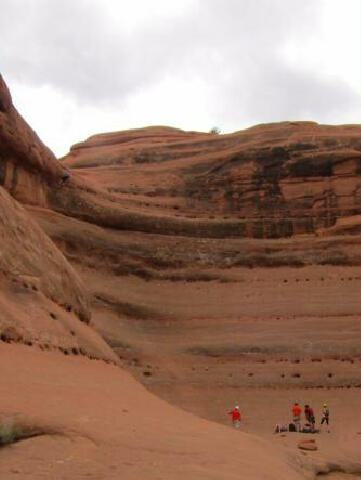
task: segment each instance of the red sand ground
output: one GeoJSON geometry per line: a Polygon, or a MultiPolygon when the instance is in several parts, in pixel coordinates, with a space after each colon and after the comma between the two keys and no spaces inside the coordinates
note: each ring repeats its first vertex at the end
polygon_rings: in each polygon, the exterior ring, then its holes
{"type": "Polygon", "coordinates": [[[278,446],[256,437],[243,434],[178,410],[148,393],[126,373],[117,367],[106,365],[102,362],[83,359],[66,358],[57,353],[45,353],[23,346],[1,345],[0,350],[3,380],[0,386],[3,416],[19,418],[52,433],[23,441],[0,451],[0,478],[49,479],[78,479],[83,478],[106,479],[183,479],[185,475],[190,479],[234,479],[242,477],[252,479],[304,479],[297,464],[304,460],[295,448],[288,453],[278,446]]]}

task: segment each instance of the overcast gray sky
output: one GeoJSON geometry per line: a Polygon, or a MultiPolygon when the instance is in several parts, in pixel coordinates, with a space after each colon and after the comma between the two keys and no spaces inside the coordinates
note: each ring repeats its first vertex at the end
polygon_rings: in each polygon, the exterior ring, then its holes
{"type": "Polygon", "coordinates": [[[360,28],[361,4],[359,0],[1,0],[0,31],[0,70],[11,90],[16,107],[49,147],[59,156],[65,154],[71,145],[93,134],[155,124],[169,125],[191,130],[207,131],[216,125],[224,132],[236,131],[258,123],[286,120],[313,120],[322,123],[360,123],[360,28]]]}

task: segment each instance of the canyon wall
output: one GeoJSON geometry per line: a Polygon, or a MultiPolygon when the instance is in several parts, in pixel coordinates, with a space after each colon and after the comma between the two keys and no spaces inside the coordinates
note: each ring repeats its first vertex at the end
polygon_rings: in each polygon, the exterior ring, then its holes
{"type": "Polygon", "coordinates": [[[47,202],[47,190],[53,185],[58,183],[66,172],[64,168],[56,159],[50,149],[46,147],[17,111],[13,104],[10,92],[0,74],[0,184],[21,202],[45,206],[47,202]]]}
{"type": "MultiPolygon", "coordinates": [[[[89,181],[117,197],[126,208],[134,210],[134,215],[148,214],[155,216],[153,231],[159,233],[171,232],[197,236],[228,237],[277,238],[323,231],[338,224],[343,218],[350,218],[354,229],[360,221],[361,205],[360,163],[361,157],[361,129],[358,125],[335,126],[319,125],[312,122],[282,122],[284,123],[260,125],[234,134],[220,135],[185,132],[165,127],[155,127],[95,136],[73,147],[63,162],[89,181]]],[[[144,221],[142,228],[151,231],[144,221]]]]}
{"type": "Polygon", "coordinates": [[[7,415],[20,411],[53,430],[53,434],[8,452],[0,470],[7,475],[17,469],[21,457],[25,469],[41,458],[33,471],[49,469],[50,454],[58,473],[68,479],[89,474],[89,458],[97,460],[90,466],[97,477],[159,478],[159,464],[166,478],[184,478],[183,458],[189,463],[189,478],[214,478],[231,478],[241,475],[251,478],[296,478],[335,471],[359,472],[358,425],[354,421],[359,412],[359,376],[360,158],[360,126],[326,126],[304,121],[262,125],[226,136],[157,127],[94,136],[71,149],[66,158],[58,161],[17,113],[5,84],[0,80],[0,350],[7,380],[3,385],[3,407],[7,415]],[[320,435],[321,457],[306,459],[298,453],[293,438],[271,437],[275,423],[288,421],[290,407],[295,400],[312,403],[319,418],[320,407],[326,400],[332,411],[332,435],[320,435]],[[218,423],[229,424],[227,412],[237,401],[243,413],[242,434],[185,414],[146,392],[125,370],[131,374],[150,391],[185,410],[218,423]],[[272,438],[275,450],[269,444],[244,432],[272,438]],[[100,359],[123,368],[87,359],[100,359]],[[22,387],[28,395],[18,395],[22,387]]]}

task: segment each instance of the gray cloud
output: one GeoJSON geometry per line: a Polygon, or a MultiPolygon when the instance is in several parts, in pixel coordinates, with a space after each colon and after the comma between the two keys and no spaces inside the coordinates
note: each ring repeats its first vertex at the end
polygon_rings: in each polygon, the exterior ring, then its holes
{"type": "MultiPolygon", "coordinates": [[[[2,0],[2,13],[0,17],[0,40],[3,47],[0,54],[0,69],[11,78],[29,85],[51,85],[84,104],[121,104],[131,98],[132,94],[160,81],[167,75],[183,78],[201,78],[211,86],[214,95],[213,116],[217,123],[240,121],[253,122],[301,118],[317,118],[334,114],[341,109],[348,109],[358,102],[357,94],[338,79],[328,78],[320,72],[291,68],[282,57],[281,50],[289,40],[306,38],[316,29],[322,14],[321,3],[310,0],[287,2],[280,0],[195,0],[193,9],[178,17],[165,22],[154,15],[145,26],[129,33],[113,27],[103,11],[101,1],[70,0],[2,0]]],[[[127,0],[117,0],[123,6],[122,11],[126,12],[127,0]]]]}

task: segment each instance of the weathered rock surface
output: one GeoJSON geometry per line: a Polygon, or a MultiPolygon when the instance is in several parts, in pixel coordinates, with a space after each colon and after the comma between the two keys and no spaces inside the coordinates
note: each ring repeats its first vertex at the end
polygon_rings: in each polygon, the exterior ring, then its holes
{"type": "Polygon", "coordinates": [[[1,450],[0,477],[5,480],[18,477],[30,480],[46,479],[81,480],[85,478],[116,480],[157,480],[161,478],[172,480],[183,480],[185,475],[189,480],[210,479],[233,480],[242,476],[250,480],[265,478],[269,480],[303,480],[304,476],[299,463],[270,442],[255,436],[233,431],[175,408],[148,392],[124,370],[101,362],[90,362],[83,358],[65,358],[50,352],[43,353],[18,345],[4,345],[0,350],[3,381],[0,386],[2,402],[0,418],[4,415],[11,419],[18,414],[20,426],[24,423],[35,427],[44,434],[1,450]]]}
{"type": "MultiPolygon", "coordinates": [[[[5,476],[19,465],[19,451],[29,479],[42,475],[82,478],[90,471],[98,478],[183,478],[185,462],[189,478],[233,478],[240,475],[249,478],[297,478],[301,459],[286,465],[284,456],[263,455],[265,444],[168,408],[112,366],[15,344],[21,343],[114,361],[116,351],[121,365],[155,394],[203,418],[227,424],[227,412],[236,401],[240,402],[243,415],[242,430],[268,438],[275,423],[286,420],[294,400],[312,403],[319,421],[319,409],[326,400],[335,419],[331,434],[320,435],[319,444],[324,458],[347,465],[360,457],[354,420],[359,412],[359,291],[360,239],[359,184],[360,126],[333,127],[301,122],[259,126],[237,134],[221,136],[157,127],[97,136],[72,149],[64,164],[69,166],[72,178],[62,185],[64,169],[14,110],[6,87],[2,83],[0,97],[0,182],[15,198],[26,204],[24,210],[0,188],[0,324],[2,364],[7,365],[2,404],[4,412],[23,411],[33,419],[42,404],[41,421],[59,429],[62,436],[48,436],[12,450],[0,469],[5,476]],[[86,324],[92,314],[91,324],[108,343],[86,324]],[[19,387],[27,391],[27,396],[19,396],[19,387]],[[342,422],[337,413],[344,404],[342,422]],[[137,414],[146,411],[146,420],[137,414]]],[[[297,455],[297,446],[281,439],[297,455]]]]}
{"type": "Polygon", "coordinates": [[[30,284],[43,292],[45,296],[55,301],[62,306],[66,306],[77,313],[84,321],[89,321],[90,313],[86,298],[84,294],[84,288],[79,278],[61,253],[39,227],[29,217],[21,206],[9,196],[5,190],[0,187],[0,207],[1,249],[0,268],[14,279],[26,282],[30,279],[30,284]]]}
{"type": "Polygon", "coordinates": [[[318,450],[318,448],[314,439],[308,439],[304,440],[300,440],[297,445],[299,449],[304,450],[310,451],[314,451],[318,450]]]}
{"type": "MultiPolygon", "coordinates": [[[[182,131],[165,127],[154,127],[95,136],[73,147],[63,162],[95,184],[118,196],[124,206],[149,213],[175,216],[183,221],[185,234],[190,227],[186,217],[194,219],[193,230],[200,236],[215,236],[211,226],[216,225],[219,237],[233,236],[263,238],[286,237],[301,233],[310,233],[333,226],[337,220],[361,214],[361,127],[356,125],[333,126],[321,125],[311,122],[285,122],[276,124],[261,125],[229,135],[216,135],[182,131]]],[[[166,231],[166,219],[161,220],[166,231]]]]}
{"type": "Polygon", "coordinates": [[[17,112],[12,103],[10,93],[0,77],[0,183],[16,198],[22,202],[50,208],[105,227],[169,235],[217,238],[237,237],[274,238],[317,232],[323,235],[333,234],[348,223],[346,230],[353,234],[360,231],[361,194],[360,185],[360,127],[355,125],[341,126],[324,126],[309,122],[288,122],[254,127],[231,135],[215,135],[181,131],[165,127],[156,127],[96,136],[72,148],[66,159],[60,164],[17,112]],[[70,183],[62,186],[61,180],[66,172],[65,166],[73,167],[70,183]]]}
{"type": "Polygon", "coordinates": [[[322,405],[325,392],[337,402],[351,404],[359,386],[357,342],[358,307],[360,208],[360,126],[329,126],[308,122],[285,122],[254,127],[231,135],[214,135],[157,127],[94,136],[71,149],[64,162],[83,181],[112,200],[105,216],[99,210],[92,216],[77,215],[78,219],[94,221],[100,228],[79,221],[56,219],[34,209],[28,210],[66,254],[80,274],[91,280],[93,320],[95,324],[136,377],[156,394],[194,413],[226,424],[224,410],[238,398],[248,411],[257,409],[258,415],[247,420],[250,431],[265,432],[270,401],[276,414],[274,423],[284,416],[295,397],[311,399],[314,405],[322,405]],[[85,259],[82,250],[90,253],[85,259]],[[90,220],[101,217],[107,221],[90,220]]]}
{"type": "Polygon", "coordinates": [[[82,354],[108,360],[116,361],[116,357],[99,335],[86,325],[90,319],[90,311],[86,292],[81,280],[61,253],[35,222],[31,221],[25,210],[0,186],[0,336],[2,342],[35,345],[43,349],[58,349],[65,354],[82,354]]]}
{"type": "Polygon", "coordinates": [[[10,92],[0,74],[0,185],[6,188],[14,197],[23,202],[45,206],[47,203],[46,198],[48,188],[54,184],[58,183],[65,172],[64,168],[56,159],[52,151],[43,144],[37,135],[29,126],[19,114],[13,105],[10,92]]]}

